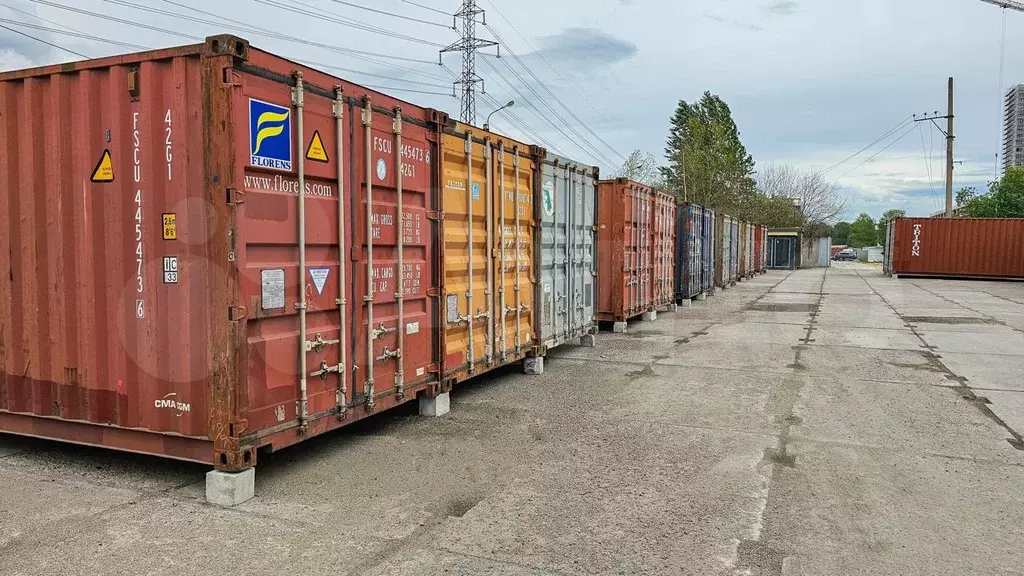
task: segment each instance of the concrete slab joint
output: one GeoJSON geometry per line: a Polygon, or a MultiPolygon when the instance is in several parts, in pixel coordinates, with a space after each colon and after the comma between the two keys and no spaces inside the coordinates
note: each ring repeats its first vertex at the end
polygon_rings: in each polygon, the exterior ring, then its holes
{"type": "Polygon", "coordinates": [[[612,328],[613,333],[626,333],[628,325],[626,321],[621,321],[619,322],[614,322],[613,325],[613,330],[612,328]]]}
{"type": "Polygon", "coordinates": [[[544,371],[544,357],[530,357],[523,360],[523,370],[525,374],[532,375],[541,375],[544,371]]]}
{"type": "Polygon", "coordinates": [[[419,412],[420,416],[437,417],[450,413],[450,393],[446,392],[433,397],[419,396],[419,412]]]}
{"type": "Polygon", "coordinates": [[[642,315],[642,320],[646,322],[651,322],[657,320],[657,311],[653,309],[652,311],[646,312],[642,315]]]}
{"type": "Polygon", "coordinates": [[[250,468],[241,472],[228,472],[213,470],[206,474],[206,498],[209,503],[229,507],[240,504],[254,497],[254,488],[255,468],[250,468]]]}

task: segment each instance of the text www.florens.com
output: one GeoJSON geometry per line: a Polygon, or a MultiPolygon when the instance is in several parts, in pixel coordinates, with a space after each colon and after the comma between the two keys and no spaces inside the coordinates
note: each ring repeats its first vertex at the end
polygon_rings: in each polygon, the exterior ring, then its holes
{"type": "MultiPolygon", "coordinates": [[[[272,177],[264,176],[246,175],[244,178],[244,184],[246,189],[270,191],[297,194],[299,189],[299,182],[295,179],[287,178],[280,175],[276,175],[272,177]]],[[[333,187],[329,184],[305,182],[304,188],[306,196],[320,196],[329,197],[333,196],[333,187]]]]}

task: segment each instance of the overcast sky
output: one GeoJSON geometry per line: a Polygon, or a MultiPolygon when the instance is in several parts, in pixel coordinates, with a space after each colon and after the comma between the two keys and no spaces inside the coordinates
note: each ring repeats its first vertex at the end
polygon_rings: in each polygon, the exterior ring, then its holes
{"type": "MultiPolygon", "coordinates": [[[[642,149],[662,158],[669,119],[680,99],[694,101],[706,90],[720,95],[731,107],[744,142],[758,164],[787,163],[812,171],[827,168],[861,149],[911,114],[946,109],[946,77],[956,79],[956,167],[955,190],[967,184],[984,188],[992,178],[1000,131],[999,59],[1002,10],[977,0],[708,0],[478,0],[487,13],[487,27],[478,26],[478,37],[503,40],[502,59],[482,56],[477,64],[488,94],[479,104],[479,124],[495,103],[515,99],[514,116],[495,114],[491,126],[515,137],[544,144],[610,174],[632,149],[642,149]],[[530,128],[527,134],[517,127],[519,119],[530,128]],[[566,108],[588,126],[581,127],[566,108]]],[[[415,4],[399,0],[0,0],[0,24],[91,57],[131,50],[54,31],[83,34],[151,48],[194,42],[189,38],[228,31],[245,37],[257,46],[294,59],[327,63],[357,72],[331,71],[362,84],[391,87],[397,97],[459,115],[459,102],[449,95],[451,74],[462,66],[458,53],[443,57],[448,70],[437,65],[438,48],[459,39],[446,14],[458,9],[459,0],[415,0],[415,4]],[[189,6],[309,42],[399,56],[425,62],[347,56],[310,45],[238,29],[219,17],[200,14],[189,6]],[[141,10],[133,5],[224,23],[220,27],[141,10]],[[125,23],[58,8],[63,5],[132,22],[125,23]],[[359,29],[367,25],[389,31],[391,35],[359,29]],[[373,13],[356,5],[407,17],[373,13]],[[289,12],[283,4],[308,14],[289,12]]],[[[850,220],[861,210],[876,216],[892,206],[922,216],[943,206],[944,139],[930,123],[923,123],[871,161],[858,166],[906,131],[902,130],[828,172],[850,197],[850,220]]],[[[0,69],[7,70],[81,58],[33,39],[0,28],[0,69]]],[[[1024,13],[1007,13],[1004,86],[1024,82],[1024,13]]]]}

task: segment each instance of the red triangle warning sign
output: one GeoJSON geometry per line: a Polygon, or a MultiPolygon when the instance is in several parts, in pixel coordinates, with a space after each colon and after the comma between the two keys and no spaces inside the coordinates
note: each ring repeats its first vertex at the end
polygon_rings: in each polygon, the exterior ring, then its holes
{"type": "Polygon", "coordinates": [[[109,149],[105,149],[91,176],[90,181],[96,183],[105,183],[114,181],[114,175],[112,163],[112,158],[109,149]]]}
{"type": "Polygon", "coordinates": [[[310,160],[321,162],[330,162],[320,135],[318,131],[314,131],[314,132],[306,152],[306,158],[310,160]]]}

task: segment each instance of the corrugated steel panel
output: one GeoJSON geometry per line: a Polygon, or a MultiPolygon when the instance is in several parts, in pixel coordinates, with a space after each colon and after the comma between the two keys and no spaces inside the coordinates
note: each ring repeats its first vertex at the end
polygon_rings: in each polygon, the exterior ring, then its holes
{"type": "Polygon", "coordinates": [[[653,277],[653,192],[650,188],[623,178],[598,182],[598,319],[608,321],[622,321],[653,309],[652,281],[653,277]]]}
{"type": "Polygon", "coordinates": [[[535,201],[539,225],[538,236],[538,248],[540,276],[536,292],[538,333],[541,345],[550,348],[594,331],[596,327],[595,317],[596,284],[594,279],[597,269],[595,233],[598,169],[548,153],[538,173],[540,197],[535,201]]]}
{"type": "Polygon", "coordinates": [[[745,278],[749,275],[750,269],[750,261],[747,247],[751,236],[749,223],[741,221],[739,227],[740,247],[739,251],[738,278],[745,278]]]}
{"type": "Polygon", "coordinates": [[[436,389],[436,305],[427,293],[436,282],[432,221],[436,130],[430,112],[252,48],[242,39],[219,35],[200,45],[0,75],[6,152],[0,160],[0,209],[12,232],[1,236],[0,267],[11,270],[0,288],[3,339],[0,348],[0,430],[205,462],[230,470],[253,466],[257,446],[283,447],[436,389]],[[304,80],[302,98],[295,98],[296,73],[304,80]],[[403,185],[401,218],[397,207],[399,175],[403,185]],[[394,110],[401,104],[405,121],[399,126],[394,110]],[[300,242],[299,203],[306,214],[300,242]],[[299,264],[300,243],[305,246],[305,267],[299,264]],[[363,117],[364,95],[374,106],[363,117]],[[338,223],[351,223],[342,235],[338,223]]]}
{"type": "Polygon", "coordinates": [[[920,218],[899,218],[890,221],[889,268],[892,274],[967,277],[1024,278],[1024,219],[920,218]]]}
{"type": "Polygon", "coordinates": [[[731,222],[730,237],[730,251],[731,249],[729,275],[730,281],[734,282],[738,280],[739,276],[739,262],[742,246],[740,235],[740,224],[738,220],[733,219],[731,222]]]}
{"type": "Polygon", "coordinates": [[[715,293],[716,281],[716,258],[718,242],[716,233],[717,225],[716,211],[705,208],[703,216],[704,221],[702,233],[704,239],[702,247],[702,256],[703,266],[701,271],[702,279],[702,284],[705,291],[711,294],[715,293]]]}
{"type": "Polygon", "coordinates": [[[685,204],[677,207],[676,234],[675,290],[677,300],[689,299],[714,288],[714,212],[694,204],[685,204]]]}
{"type": "Polygon", "coordinates": [[[442,254],[444,311],[444,379],[457,382],[523,358],[534,346],[534,239],[535,225],[534,214],[535,152],[530,146],[491,132],[457,122],[449,125],[443,130],[441,167],[443,226],[443,250],[442,254]]]}
{"type": "Polygon", "coordinates": [[[654,191],[652,201],[653,220],[652,235],[653,260],[651,269],[652,273],[651,279],[653,308],[662,308],[675,302],[674,278],[675,274],[675,261],[676,203],[674,196],[654,191]]]}

